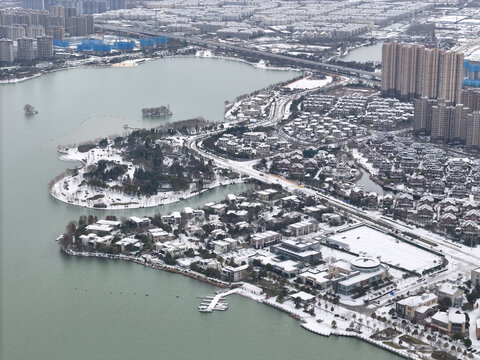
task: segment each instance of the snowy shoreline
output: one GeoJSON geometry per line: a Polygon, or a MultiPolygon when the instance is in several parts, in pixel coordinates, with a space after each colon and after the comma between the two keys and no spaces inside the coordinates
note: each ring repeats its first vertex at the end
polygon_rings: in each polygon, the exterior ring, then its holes
{"type": "Polygon", "coordinates": [[[194,55],[170,55],[159,57],[148,57],[137,59],[129,59],[121,63],[108,64],[86,65],[81,64],[57,69],[47,70],[28,77],[13,79],[0,80],[0,84],[15,84],[36,78],[46,74],[67,70],[82,68],[100,68],[104,67],[125,68],[142,65],[148,62],[168,58],[210,58],[241,62],[256,68],[260,69],[280,71],[295,71],[302,72],[298,69],[289,67],[276,67],[268,65],[263,65],[260,63],[253,63],[243,59],[239,58],[225,56],[215,55],[209,50],[200,50],[194,55]],[[121,66],[120,64],[129,62],[135,62],[134,65],[121,66]],[[204,55],[198,54],[202,52],[206,53],[204,55]],[[207,54],[208,51],[211,54],[207,54]]]}
{"type": "MultiPolygon", "coordinates": [[[[396,349],[384,344],[383,341],[371,339],[368,334],[359,334],[355,332],[331,328],[328,324],[332,319],[336,319],[340,323],[340,318],[334,317],[334,313],[329,313],[325,310],[325,315],[320,324],[317,318],[320,317],[305,313],[302,309],[298,309],[284,303],[278,303],[275,298],[268,299],[263,295],[255,295],[237,288],[236,294],[277,309],[287,314],[300,322],[301,327],[317,335],[328,337],[331,335],[357,338],[370,344],[404,358],[415,360],[420,358],[411,353],[407,350],[396,349]]],[[[79,252],[63,249],[60,251],[67,255],[73,256],[98,258],[112,260],[122,260],[131,262],[157,270],[165,271],[170,273],[177,274],[225,289],[231,288],[241,283],[231,283],[208,277],[202,274],[176,266],[167,265],[160,261],[147,256],[139,257],[123,255],[117,255],[93,252],[79,252]]],[[[322,309],[317,313],[322,315],[322,309]]]]}
{"type": "Polygon", "coordinates": [[[82,164],[72,169],[68,169],[64,174],[54,179],[49,186],[49,191],[52,197],[64,203],[79,206],[86,208],[104,210],[115,210],[145,208],[167,205],[191,198],[218,187],[231,185],[245,182],[243,178],[230,179],[219,176],[211,183],[205,186],[205,188],[198,190],[191,188],[188,190],[176,192],[172,191],[160,192],[155,195],[149,196],[144,196],[128,195],[119,190],[113,190],[109,188],[98,188],[83,184],[83,175],[88,167],[96,163],[101,160],[107,160],[116,162],[128,166],[128,174],[133,177],[135,169],[134,165],[124,161],[120,153],[108,146],[105,150],[96,148],[84,153],[81,152],[76,149],[71,149],[59,151],[61,153],[60,160],[75,162],[79,162],[82,164]]]}

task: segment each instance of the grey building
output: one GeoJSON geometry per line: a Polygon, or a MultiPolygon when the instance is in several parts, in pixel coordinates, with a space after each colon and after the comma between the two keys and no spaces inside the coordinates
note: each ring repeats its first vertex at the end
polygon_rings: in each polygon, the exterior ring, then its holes
{"type": "Polygon", "coordinates": [[[38,58],[41,59],[49,59],[53,57],[53,37],[51,36],[42,36],[37,38],[37,42],[38,58]]]}
{"type": "Polygon", "coordinates": [[[20,60],[33,60],[34,58],[34,49],[33,44],[34,40],[30,38],[21,38],[17,39],[17,59],[20,60]]]}
{"type": "Polygon", "coordinates": [[[14,61],[14,51],[13,40],[5,39],[0,39],[0,62],[3,62],[10,63],[14,61]]]}

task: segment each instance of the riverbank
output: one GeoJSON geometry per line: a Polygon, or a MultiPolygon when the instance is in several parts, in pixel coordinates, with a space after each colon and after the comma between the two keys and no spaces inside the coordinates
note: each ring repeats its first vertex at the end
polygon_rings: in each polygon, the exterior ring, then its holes
{"type": "Polygon", "coordinates": [[[144,255],[140,257],[124,255],[117,255],[93,252],[76,252],[71,250],[61,249],[63,253],[70,256],[91,257],[112,260],[120,260],[132,262],[152,269],[165,271],[170,273],[177,274],[225,289],[237,288],[236,294],[274,308],[283,312],[301,322],[300,326],[305,329],[317,335],[328,337],[332,335],[340,337],[353,337],[404,358],[413,360],[422,359],[406,349],[396,349],[370,337],[376,332],[376,328],[369,327],[368,322],[365,325],[360,318],[352,321],[352,315],[354,312],[340,307],[336,304],[336,311],[332,311],[325,308],[315,307],[315,315],[308,314],[301,308],[297,308],[292,300],[282,303],[278,303],[276,298],[270,298],[264,294],[254,294],[238,288],[244,283],[231,283],[208,277],[202,274],[177,266],[166,265],[164,262],[150,255],[144,255]],[[349,326],[353,323],[363,327],[361,331],[350,329],[349,326]]]}

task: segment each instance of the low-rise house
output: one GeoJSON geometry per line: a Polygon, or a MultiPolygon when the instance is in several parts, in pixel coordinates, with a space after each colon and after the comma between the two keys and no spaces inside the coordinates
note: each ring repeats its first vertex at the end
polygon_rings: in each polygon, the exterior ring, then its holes
{"type": "Polygon", "coordinates": [[[299,305],[304,306],[308,304],[312,304],[314,303],[316,298],[315,297],[314,295],[301,291],[290,295],[290,299],[295,301],[299,301],[299,305]]]}
{"type": "Polygon", "coordinates": [[[170,241],[164,243],[158,242],[154,244],[154,247],[156,251],[166,256],[168,255],[172,257],[179,257],[183,256],[188,249],[186,245],[179,243],[177,243],[170,241]]]}
{"type": "Polygon", "coordinates": [[[237,248],[237,241],[231,238],[225,238],[227,239],[212,241],[212,244],[216,253],[222,253],[229,252],[237,248]]]}
{"type": "Polygon", "coordinates": [[[286,228],[292,236],[300,236],[308,234],[314,232],[318,231],[319,227],[319,226],[318,222],[311,220],[305,220],[290,225],[286,228]]]}
{"type": "Polygon", "coordinates": [[[97,224],[102,225],[111,226],[114,230],[118,230],[121,226],[121,221],[107,220],[103,219],[97,221],[97,224]]]}
{"type": "Polygon", "coordinates": [[[164,230],[160,228],[154,228],[148,230],[148,234],[150,238],[153,242],[162,242],[171,240],[175,237],[174,236],[173,234],[169,233],[164,230]]]}
{"type": "Polygon", "coordinates": [[[465,314],[459,314],[452,312],[438,312],[432,317],[431,326],[432,330],[437,330],[442,333],[448,334],[450,336],[457,335],[464,335],[466,332],[466,318],[465,314]]]}
{"type": "Polygon", "coordinates": [[[276,243],[282,239],[282,235],[274,231],[265,231],[267,232],[260,233],[256,233],[251,236],[251,245],[257,249],[272,245],[276,243]]]}
{"type": "Polygon", "coordinates": [[[123,238],[115,243],[115,245],[123,252],[128,251],[132,251],[140,250],[143,248],[143,244],[140,240],[133,238],[123,238]]]}
{"type": "Polygon", "coordinates": [[[181,220],[181,216],[180,212],[172,212],[171,214],[167,215],[163,215],[161,218],[163,223],[167,224],[176,225],[180,224],[181,220]]]}
{"type": "Polygon", "coordinates": [[[452,306],[457,307],[457,308],[462,306],[463,300],[463,290],[457,287],[447,283],[445,283],[438,287],[436,292],[438,297],[439,301],[441,301],[446,298],[450,299],[452,306]]]}
{"type": "Polygon", "coordinates": [[[134,226],[141,227],[150,226],[151,222],[151,220],[150,219],[146,217],[140,218],[135,216],[131,216],[128,220],[130,222],[134,224],[136,225],[134,226]]]}
{"type": "Polygon", "coordinates": [[[227,281],[234,282],[240,281],[246,277],[248,273],[248,269],[249,265],[247,264],[236,267],[227,266],[222,268],[222,274],[226,279],[227,281]]]}
{"type": "Polygon", "coordinates": [[[473,285],[476,286],[480,286],[480,267],[478,268],[474,268],[476,269],[471,270],[471,277],[470,279],[473,285]]]}
{"type": "Polygon", "coordinates": [[[94,234],[103,233],[109,233],[115,228],[111,227],[113,226],[100,224],[97,222],[98,223],[88,225],[86,228],[86,232],[87,231],[90,233],[96,233],[94,234]]]}
{"type": "Polygon", "coordinates": [[[416,320],[416,311],[417,309],[425,306],[430,307],[436,306],[438,302],[438,297],[432,293],[427,292],[422,295],[412,296],[405,299],[401,300],[396,303],[396,312],[400,317],[412,320],[416,320]]]}

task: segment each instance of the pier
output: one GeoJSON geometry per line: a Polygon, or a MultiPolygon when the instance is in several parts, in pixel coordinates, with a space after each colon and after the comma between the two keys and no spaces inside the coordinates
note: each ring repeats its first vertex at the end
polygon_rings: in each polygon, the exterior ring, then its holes
{"type": "Polygon", "coordinates": [[[226,296],[237,293],[237,289],[233,289],[228,291],[219,293],[214,296],[215,297],[207,296],[202,298],[202,302],[199,308],[199,312],[207,312],[211,313],[215,310],[220,311],[224,311],[228,309],[228,303],[222,303],[221,301],[225,300],[226,296]]]}

